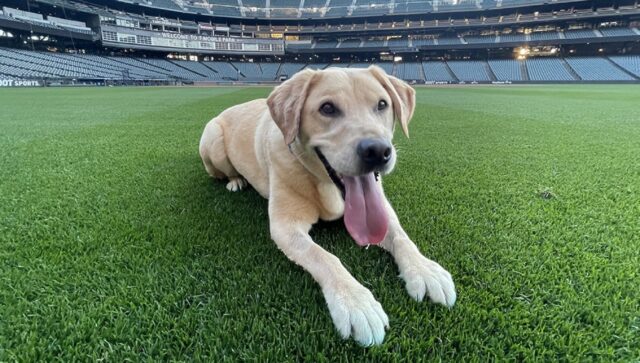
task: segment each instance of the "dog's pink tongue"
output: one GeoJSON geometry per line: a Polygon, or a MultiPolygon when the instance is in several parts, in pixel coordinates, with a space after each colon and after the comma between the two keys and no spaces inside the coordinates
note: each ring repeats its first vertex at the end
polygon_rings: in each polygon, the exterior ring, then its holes
{"type": "Polygon", "coordinates": [[[370,173],[365,175],[353,177],[343,176],[343,182],[345,186],[345,204],[344,221],[347,229],[350,234],[360,246],[364,246],[368,244],[377,244],[381,242],[387,233],[388,225],[388,216],[383,202],[383,198],[380,184],[376,182],[374,173],[370,173]]]}

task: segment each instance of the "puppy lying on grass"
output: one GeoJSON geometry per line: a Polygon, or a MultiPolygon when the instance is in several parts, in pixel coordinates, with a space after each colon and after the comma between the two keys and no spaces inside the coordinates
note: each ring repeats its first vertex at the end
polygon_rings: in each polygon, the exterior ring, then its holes
{"type": "Polygon", "coordinates": [[[347,271],[338,258],[314,243],[308,233],[312,225],[320,219],[329,221],[344,217],[345,227],[358,245],[377,244],[393,255],[410,295],[420,302],[427,294],[433,302],[451,306],[455,303],[456,294],[451,275],[437,263],[424,257],[402,228],[395,213],[383,192],[381,177],[391,172],[396,162],[396,152],[391,142],[396,119],[406,135],[415,106],[415,91],[403,81],[388,75],[379,67],[372,66],[367,69],[351,69],[331,68],[321,71],[306,70],[300,72],[274,90],[267,99],[259,99],[229,108],[208,123],[201,138],[199,150],[206,170],[213,178],[228,179],[227,190],[236,191],[250,184],[268,201],[271,237],[287,257],[310,273],[321,287],[335,326],[344,338],[351,336],[362,345],[381,344],[389,323],[387,315],[369,290],[363,286],[347,271]]]}

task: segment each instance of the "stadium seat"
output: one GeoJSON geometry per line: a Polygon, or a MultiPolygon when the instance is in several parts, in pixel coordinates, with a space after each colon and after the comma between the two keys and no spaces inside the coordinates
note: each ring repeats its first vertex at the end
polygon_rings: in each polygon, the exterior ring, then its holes
{"type": "Polygon", "coordinates": [[[496,41],[496,36],[492,35],[488,36],[465,36],[464,39],[467,43],[472,44],[493,43],[497,42],[496,41]]]}
{"type": "Polygon", "coordinates": [[[438,38],[437,41],[439,45],[453,45],[462,44],[462,38],[452,37],[440,37],[442,38],[438,38]]]}
{"type": "Polygon", "coordinates": [[[511,42],[517,42],[515,43],[521,42],[525,42],[527,37],[523,34],[503,34],[505,35],[500,35],[499,43],[500,42],[506,43],[511,42]]]}
{"type": "Polygon", "coordinates": [[[489,81],[491,80],[490,76],[487,71],[486,63],[478,61],[449,61],[446,63],[460,81],[471,82],[489,81]]]}
{"type": "Polygon", "coordinates": [[[565,67],[561,59],[553,58],[542,58],[538,59],[527,59],[525,62],[530,80],[535,81],[572,81],[576,79],[565,67]]]}
{"type": "Polygon", "coordinates": [[[637,35],[632,29],[628,28],[602,28],[598,30],[606,37],[611,37],[630,36],[637,36],[637,35]]]}
{"type": "Polygon", "coordinates": [[[314,49],[329,49],[336,48],[338,44],[338,41],[333,40],[329,40],[327,41],[320,41],[316,42],[314,49]]]}
{"type": "Polygon", "coordinates": [[[345,48],[359,48],[362,42],[362,40],[360,39],[348,39],[341,42],[338,47],[342,49],[345,48]]]}
{"type": "Polygon", "coordinates": [[[606,58],[600,57],[574,57],[566,59],[567,63],[572,67],[582,80],[593,81],[630,81],[635,79],[617,67],[606,58]]]}
{"type": "Polygon", "coordinates": [[[329,65],[326,63],[311,63],[307,65],[306,68],[310,69],[321,70],[327,68],[329,65]]]}
{"type": "Polygon", "coordinates": [[[303,69],[306,65],[302,63],[283,63],[279,69],[277,75],[278,77],[285,76],[289,77],[303,69]]]}
{"type": "Polygon", "coordinates": [[[265,80],[262,73],[261,69],[258,63],[246,62],[230,62],[239,72],[241,77],[240,79],[246,81],[253,82],[257,82],[265,80]]]}
{"type": "Polygon", "coordinates": [[[489,60],[488,63],[491,69],[495,75],[498,81],[520,81],[524,80],[522,73],[523,62],[515,60],[489,60]]]}
{"type": "Polygon", "coordinates": [[[563,33],[566,39],[575,39],[592,38],[596,38],[597,36],[593,29],[581,29],[579,30],[572,30],[564,31],[563,33]]]}
{"type": "Polygon", "coordinates": [[[202,63],[190,61],[178,60],[172,60],[172,62],[179,66],[188,70],[195,74],[200,75],[199,80],[217,80],[221,79],[220,74],[216,71],[213,70],[202,63]]]}
{"type": "Polygon", "coordinates": [[[262,72],[262,78],[266,81],[272,81],[276,80],[278,73],[279,69],[281,65],[280,63],[272,63],[260,62],[259,65],[262,72]]]}
{"type": "Polygon", "coordinates": [[[622,68],[640,78],[640,56],[632,55],[634,56],[613,56],[609,57],[612,61],[622,68]]]}
{"type": "Polygon", "coordinates": [[[421,64],[417,62],[405,62],[403,63],[398,63],[396,67],[396,76],[401,79],[408,81],[415,81],[424,82],[424,78],[422,74],[421,68],[421,64]]]}
{"type": "Polygon", "coordinates": [[[529,35],[531,41],[536,41],[553,40],[560,39],[559,33],[554,31],[552,32],[544,31],[546,32],[534,32],[529,35]]]}
{"type": "MultiPolygon", "coordinates": [[[[222,82],[235,81],[258,82],[275,82],[282,76],[290,77],[304,68],[323,69],[327,67],[327,63],[313,63],[309,64],[284,62],[201,62],[147,58],[122,57],[39,52],[18,49],[0,48],[0,75],[7,77],[56,79],[167,80],[206,81],[222,82]]],[[[407,81],[445,82],[536,81],[635,81],[640,75],[640,56],[612,56],[608,58],[602,57],[531,58],[525,61],[507,60],[471,61],[425,62],[376,62],[333,63],[332,67],[366,68],[375,63],[387,72],[407,81]]]]}
{"type": "Polygon", "coordinates": [[[239,79],[240,77],[237,69],[233,67],[230,63],[226,62],[208,61],[202,63],[213,70],[214,70],[219,74],[221,79],[227,81],[234,81],[239,79]]]}
{"type": "Polygon", "coordinates": [[[394,64],[390,62],[379,62],[381,63],[376,63],[374,64],[382,68],[386,73],[391,75],[393,74],[394,64]]]}
{"type": "Polygon", "coordinates": [[[424,75],[426,81],[441,82],[453,82],[457,81],[449,70],[444,62],[424,62],[422,63],[424,75]]]}

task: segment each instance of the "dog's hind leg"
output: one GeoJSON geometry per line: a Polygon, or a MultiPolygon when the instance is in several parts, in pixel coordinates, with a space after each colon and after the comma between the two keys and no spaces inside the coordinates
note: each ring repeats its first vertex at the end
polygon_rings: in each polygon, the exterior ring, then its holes
{"type": "Polygon", "coordinates": [[[225,148],[224,135],[223,128],[213,119],[206,127],[200,142],[199,152],[205,167],[210,176],[219,179],[229,178],[226,188],[230,191],[238,191],[244,188],[247,184],[246,180],[242,177],[232,165],[225,148]]]}

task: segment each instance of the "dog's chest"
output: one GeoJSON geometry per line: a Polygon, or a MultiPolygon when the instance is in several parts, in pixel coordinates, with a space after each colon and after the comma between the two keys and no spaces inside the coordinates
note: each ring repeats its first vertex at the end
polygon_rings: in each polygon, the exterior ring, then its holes
{"type": "Polygon", "coordinates": [[[344,212],[344,201],[339,191],[333,183],[320,183],[317,187],[321,212],[320,217],[322,220],[329,221],[335,220],[343,216],[344,212]]]}

